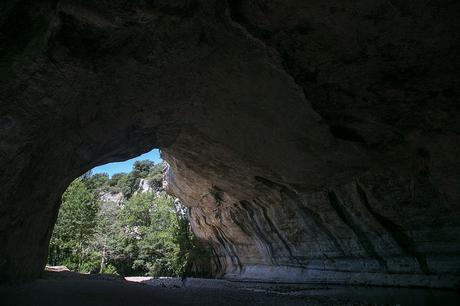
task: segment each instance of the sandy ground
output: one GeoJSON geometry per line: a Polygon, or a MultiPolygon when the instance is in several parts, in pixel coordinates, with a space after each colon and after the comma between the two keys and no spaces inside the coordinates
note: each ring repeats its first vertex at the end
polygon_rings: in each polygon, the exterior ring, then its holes
{"type": "Polygon", "coordinates": [[[43,305],[61,305],[65,306],[80,305],[95,305],[99,306],[110,305],[201,305],[332,305],[460,305],[460,295],[453,291],[435,291],[416,289],[407,294],[407,290],[400,291],[393,289],[371,288],[330,287],[309,285],[246,283],[217,280],[189,279],[183,280],[176,278],[157,279],[142,277],[124,279],[100,275],[85,275],[68,272],[47,272],[45,278],[24,284],[4,286],[0,287],[0,306],[43,305]]]}

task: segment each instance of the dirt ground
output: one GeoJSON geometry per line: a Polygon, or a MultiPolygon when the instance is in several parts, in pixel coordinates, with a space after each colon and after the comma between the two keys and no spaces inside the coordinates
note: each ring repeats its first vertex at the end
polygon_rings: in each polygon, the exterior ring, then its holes
{"type": "Polygon", "coordinates": [[[68,272],[47,272],[44,278],[28,283],[4,286],[0,287],[0,306],[16,306],[27,305],[46,306],[61,305],[65,306],[80,305],[96,306],[115,305],[198,305],[202,306],[213,305],[354,305],[460,305],[460,295],[454,291],[435,291],[423,289],[405,289],[337,287],[312,285],[251,283],[234,282],[219,280],[164,278],[157,279],[145,277],[137,277],[125,279],[100,275],[85,275],[68,272]]]}

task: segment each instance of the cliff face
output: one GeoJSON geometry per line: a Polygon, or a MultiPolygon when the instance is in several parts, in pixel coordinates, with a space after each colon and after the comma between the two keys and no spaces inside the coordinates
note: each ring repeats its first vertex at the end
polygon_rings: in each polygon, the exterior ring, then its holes
{"type": "MultiPolygon", "coordinates": [[[[300,282],[309,281],[387,285],[402,285],[450,287],[458,283],[458,219],[458,210],[455,198],[455,178],[440,169],[445,169],[437,159],[428,161],[414,149],[413,155],[392,165],[376,166],[354,177],[347,183],[324,187],[316,191],[304,190],[300,184],[289,184],[262,168],[256,168],[229,160],[232,169],[222,174],[218,165],[213,168],[209,167],[210,156],[204,151],[199,154],[203,159],[184,151],[183,155],[165,156],[171,164],[171,169],[168,173],[168,191],[180,197],[185,205],[190,207],[192,228],[197,236],[209,244],[214,255],[213,273],[219,277],[300,282]],[[205,176],[199,175],[204,168],[207,172],[205,176]],[[450,192],[445,193],[447,187],[452,188],[450,192]]],[[[429,148],[430,152],[444,152],[457,149],[440,145],[429,148]]],[[[166,150],[177,153],[181,150],[173,146],[166,150]]]]}
{"type": "Polygon", "coordinates": [[[1,4],[0,22],[5,47],[0,48],[0,119],[0,186],[0,274],[3,279],[34,278],[44,266],[48,240],[58,209],[60,195],[72,179],[96,165],[131,157],[155,147],[161,148],[169,165],[168,190],[190,208],[193,231],[213,251],[212,273],[219,277],[289,281],[442,286],[451,287],[460,282],[460,192],[458,79],[459,24],[457,3],[446,1],[431,2],[361,1],[340,5],[332,1],[168,1],[148,2],[138,1],[7,1],[1,4]],[[18,186],[28,186],[27,192],[19,191],[18,186]]]}

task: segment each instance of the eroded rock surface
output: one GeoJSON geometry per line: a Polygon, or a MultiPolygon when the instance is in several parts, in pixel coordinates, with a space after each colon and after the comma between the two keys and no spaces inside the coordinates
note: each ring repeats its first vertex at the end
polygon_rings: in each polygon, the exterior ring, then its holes
{"type": "Polygon", "coordinates": [[[170,166],[167,189],[189,207],[194,232],[214,254],[205,269],[218,277],[283,281],[351,283],[452,287],[460,283],[460,199],[459,74],[459,4],[454,1],[360,1],[339,4],[335,1],[210,1],[188,0],[164,1],[41,1],[11,0],[0,3],[1,46],[0,51],[0,176],[0,273],[2,280],[36,277],[45,265],[48,241],[58,210],[60,195],[72,179],[98,164],[125,159],[159,146],[170,166]]]}

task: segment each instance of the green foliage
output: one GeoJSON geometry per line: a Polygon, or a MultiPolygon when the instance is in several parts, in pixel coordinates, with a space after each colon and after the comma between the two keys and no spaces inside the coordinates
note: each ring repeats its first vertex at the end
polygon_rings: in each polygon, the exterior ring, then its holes
{"type": "MultiPolygon", "coordinates": [[[[136,241],[138,245],[139,253],[135,266],[145,266],[149,275],[164,276],[180,275],[184,267],[183,258],[179,257],[180,248],[176,237],[178,229],[177,215],[174,209],[174,198],[166,196],[154,197],[153,206],[147,208],[144,212],[149,215],[149,222],[145,222],[139,226],[140,239],[136,241]]],[[[141,195],[135,195],[132,199],[132,203],[128,202],[128,205],[137,206],[141,209],[145,209],[145,204],[150,202],[149,199],[141,195]]]]}
{"type": "Polygon", "coordinates": [[[120,180],[124,180],[124,176],[125,177],[128,175],[125,173],[115,173],[117,174],[113,174],[112,177],[109,181],[109,186],[115,187],[117,186],[121,186],[119,185],[120,180]]]}
{"type": "Polygon", "coordinates": [[[130,261],[131,267],[122,267],[125,271],[130,270],[130,274],[144,274],[156,276],[176,276],[182,274],[185,266],[185,261],[186,257],[181,257],[181,250],[177,236],[181,228],[178,223],[179,219],[174,208],[174,198],[164,195],[157,196],[155,193],[141,193],[135,195],[128,200],[120,215],[121,224],[125,234],[123,243],[125,252],[123,258],[130,258],[132,254],[136,254],[130,261]]]}
{"type": "Polygon", "coordinates": [[[119,275],[116,268],[112,265],[110,264],[106,266],[101,272],[101,273],[108,274],[119,275]]]}
{"type": "Polygon", "coordinates": [[[162,186],[163,180],[163,175],[162,170],[163,172],[164,164],[162,163],[158,164],[157,164],[152,167],[150,172],[146,177],[147,180],[149,181],[152,188],[159,188],[162,186]]]}
{"type": "Polygon", "coordinates": [[[88,173],[81,177],[83,181],[90,190],[103,190],[108,186],[109,178],[108,174],[107,173],[103,173],[91,174],[91,172],[88,173]]]}
{"type": "Polygon", "coordinates": [[[141,228],[148,227],[151,223],[151,210],[153,210],[153,204],[156,199],[156,195],[152,193],[141,193],[135,195],[128,200],[124,208],[121,213],[122,224],[127,227],[133,232],[134,228],[143,227],[141,228]]]}
{"type": "Polygon", "coordinates": [[[62,204],[50,243],[49,262],[54,263],[61,261],[65,262],[68,267],[78,271],[82,271],[82,263],[90,257],[90,253],[89,246],[94,235],[97,221],[96,216],[99,209],[99,203],[94,193],[86,187],[82,177],[72,182],[62,197],[62,204]]]}
{"type": "Polygon", "coordinates": [[[141,161],[136,161],[133,166],[133,172],[132,170],[133,175],[137,178],[146,178],[150,173],[154,167],[155,166],[154,162],[147,160],[143,160],[141,161]]]}
{"type": "Polygon", "coordinates": [[[104,273],[127,275],[177,276],[184,274],[190,260],[202,255],[191,232],[188,221],[182,211],[178,211],[173,197],[154,192],[136,193],[140,179],[147,179],[153,188],[160,187],[163,179],[162,171],[164,165],[146,161],[135,162],[132,172],[115,174],[110,180],[108,175],[87,173],[73,182],[62,197],[62,205],[51,241],[49,253],[49,263],[53,265],[65,265],[71,270],[84,272],[97,271],[104,273]],[[120,206],[111,202],[99,202],[98,198],[102,191],[115,191],[122,192],[127,200],[120,206]]]}

